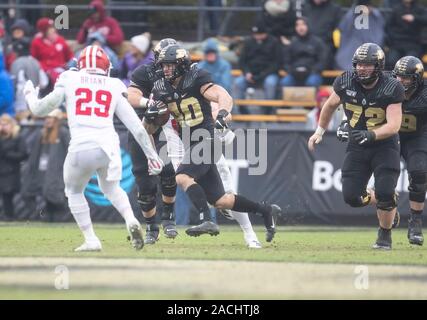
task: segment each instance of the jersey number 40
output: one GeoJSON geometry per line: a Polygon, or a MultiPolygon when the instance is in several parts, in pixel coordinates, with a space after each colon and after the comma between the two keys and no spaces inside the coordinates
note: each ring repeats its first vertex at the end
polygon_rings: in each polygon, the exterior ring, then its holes
{"type": "Polygon", "coordinates": [[[95,101],[98,106],[96,107],[89,106],[86,104],[93,102],[93,93],[90,89],[86,88],[78,88],[75,93],[75,95],[80,98],[76,102],[76,115],[90,116],[94,115],[98,117],[109,117],[109,112],[112,96],[110,92],[103,90],[99,90],[95,92],[95,101]]]}

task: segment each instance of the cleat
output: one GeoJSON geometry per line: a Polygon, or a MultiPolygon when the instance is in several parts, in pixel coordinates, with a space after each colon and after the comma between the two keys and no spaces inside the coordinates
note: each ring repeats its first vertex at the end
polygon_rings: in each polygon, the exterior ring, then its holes
{"type": "Polygon", "coordinates": [[[248,248],[261,249],[262,247],[262,246],[257,237],[255,233],[244,234],[245,242],[248,248]]]}
{"type": "Polygon", "coordinates": [[[422,246],[424,241],[422,230],[422,219],[421,215],[417,215],[411,214],[411,217],[408,222],[408,232],[407,236],[410,244],[422,246]]]}
{"type": "Polygon", "coordinates": [[[175,222],[171,220],[164,220],[162,221],[163,231],[164,233],[166,238],[174,239],[175,238],[178,236],[178,231],[177,231],[175,222]]]}
{"type": "Polygon", "coordinates": [[[144,244],[143,237],[140,224],[138,222],[134,222],[134,223],[129,224],[128,229],[130,235],[130,239],[132,247],[136,250],[140,250],[143,248],[144,244]]]}
{"type": "Polygon", "coordinates": [[[273,239],[275,235],[276,231],[276,224],[277,216],[281,214],[282,212],[281,208],[278,205],[274,204],[270,206],[270,210],[269,214],[263,216],[264,220],[264,223],[266,227],[266,241],[270,243],[273,239]]]}
{"type": "Polygon", "coordinates": [[[261,249],[262,247],[261,243],[257,240],[256,239],[252,240],[248,242],[247,243],[247,247],[253,249],[261,249]]]}
{"type": "Polygon", "coordinates": [[[151,245],[155,244],[159,239],[160,238],[160,234],[159,230],[148,230],[147,228],[146,232],[146,236],[144,240],[144,244],[151,245]]]}
{"type": "Polygon", "coordinates": [[[398,228],[398,227],[400,224],[400,215],[399,211],[396,211],[396,213],[393,221],[392,228],[392,229],[397,228],[398,228]]]}
{"type": "Polygon", "coordinates": [[[199,225],[190,227],[186,230],[186,234],[190,236],[196,237],[201,235],[204,234],[209,234],[212,236],[217,235],[220,233],[219,228],[219,226],[213,222],[209,221],[205,221],[199,225]]]}
{"type": "Polygon", "coordinates": [[[372,248],[374,249],[385,250],[390,250],[392,249],[392,245],[391,230],[387,230],[380,228],[378,230],[378,236],[376,242],[373,246],[372,248]]]}
{"type": "Polygon", "coordinates": [[[100,239],[96,239],[92,241],[86,241],[80,246],[74,249],[75,252],[93,252],[100,251],[102,250],[102,246],[100,241],[98,240],[100,239]]]}

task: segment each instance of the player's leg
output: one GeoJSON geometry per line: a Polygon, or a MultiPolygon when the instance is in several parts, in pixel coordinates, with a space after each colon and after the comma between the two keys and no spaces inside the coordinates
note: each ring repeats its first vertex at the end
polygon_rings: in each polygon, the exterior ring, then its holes
{"type": "Polygon", "coordinates": [[[264,202],[256,203],[240,195],[236,195],[232,193],[225,193],[223,185],[219,174],[216,165],[212,165],[208,172],[197,181],[205,192],[208,202],[219,209],[230,209],[237,212],[260,213],[263,217],[266,228],[266,241],[271,242],[274,237],[276,231],[275,226],[277,215],[281,214],[281,210],[279,206],[275,205],[270,205],[264,202]]]}
{"type": "Polygon", "coordinates": [[[392,245],[391,231],[397,208],[397,199],[395,191],[400,172],[400,151],[398,147],[385,146],[376,148],[371,164],[374,169],[375,185],[375,193],[377,201],[377,214],[379,222],[379,228],[377,240],[373,247],[375,249],[383,249],[390,250],[392,245]]]}
{"type": "Polygon", "coordinates": [[[158,177],[149,175],[147,158],[141,148],[131,135],[129,138],[129,145],[132,161],[132,171],[134,175],[138,190],[138,200],[146,225],[145,244],[153,244],[159,239],[159,227],[156,221],[156,201],[157,191],[158,177]]]}
{"type": "MultiPolygon", "coordinates": [[[[244,234],[244,238],[246,243],[248,247],[253,248],[260,248],[262,247],[254,231],[250,220],[247,212],[240,212],[234,211],[227,209],[219,210],[224,216],[229,217],[236,220],[239,224],[244,234]]],[[[233,188],[233,184],[232,177],[230,170],[226,162],[224,155],[223,154],[217,163],[216,162],[217,169],[219,173],[226,193],[236,193],[233,188]]]]}
{"type": "Polygon", "coordinates": [[[175,171],[173,167],[172,163],[168,163],[164,167],[160,176],[161,189],[162,193],[163,208],[161,216],[161,221],[164,233],[167,238],[175,238],[178,234],[176,227],[175,216],[175,210],[174,210],[176,194],[177,185],[175,175],[175,171]]]}
{"type": "Polygon", "coordinates": [[[361,152],[355,151],[347,151],[344,160],[342,167],[342,193],[345,202],[352,207],[361,207],[373,204],[375,200],[371,196],[371,192],[366,188],[372,173],[369,163],[366,159],[367,156],[361,152]]]}
{"type": "Polygon", "coordinates": [[[91,176],[96,169],[95,162],[99,160],[94,157],[98,155],[92,149],[84,152],[73,152],[67,154],[64,164],[64,173],[65,193],[67,197],[70,210],[76,222],[84,237],[85,241],[83,245],[75,249],[75,251],[98,251],[102,249],[102,245],[94,231],[90,215],[90,211],[88,203],[83,193],[86,186],[89,181],[91,176]]]}
{"type": "MultiPolygon", "coordinates": [[[[427,152],[423,150],[422,146],[418,146],[418,141],[415,140],[407,146],[412,150],[408,150],[408,156],[404,159],[406,160],[409,178],[409,193],[410,215],[408,223],[408,239],[411,244],[423,245],[424,240],[422,230],[422,213],[424,209],[424,205],[427,187],[427,152]]],[[[421,138],[419,142],[423,142],[421,138]]]]}
{"type": "Polygon", "coordinates": [[[107,199],[111,202],[114,207],[121,215],[124,219],[131,239],[132,246],[137,250],[142,249],[144,244],[141,227],[138,221],[135,217],[128,197],[126,193],[120,186],[120,180],[113,180],[109,179],[108,174],[108,163],[103,166],[97,170],[98,181],[101,190],[104,194],[107,199]]]}
{"type": "Polygon", "coordinates": [[[178,234],[176,227],[174,205],[175,207],[175,199],[177,186],[175,176],[175,170],[173,165],[167,154],[168,148],[166,143],[167,139],[164,132],[163,128],[157,132],[154,138],[156,143],[157,150],[165,165],[160,175],[160,184],[162,196],[162,212],[160,213],[161,221],[164,233],[167,238],[175,238],[178,234]]]}
{"type": "MultiPolygon", "coordinates": [[[[191,236],[198,236],[201,234],[208,234],[215,235],[219,234],[219,226],[212,221],[210,210],[208,206],[208,199],[204,188],[200,185],[198,180],[205,175],[209,171],[211,167],[215,166],[215,160],[210,163],[203,162],[199,163],[195,163],[191,152],[197,148],[201,151],[203,147],[210,148],[212,143],[209,141],[203,141],[198,143],[187,149],[181,163],[176,171],[176,182],[187,195],[199,214],[200,224],[192,227],[186,230],[186,233],[191,236]]],[[[222,188],[223,189],[221,181],[219,181],[222,188]]]]}

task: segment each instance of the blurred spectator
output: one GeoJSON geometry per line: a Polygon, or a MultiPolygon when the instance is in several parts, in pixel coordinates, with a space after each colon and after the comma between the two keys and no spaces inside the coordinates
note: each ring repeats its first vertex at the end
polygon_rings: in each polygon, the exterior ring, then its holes
{"type": "Polygon", "coordinates": [[[268,33],[280,39],[284,45],[288,45],[292,36],[294,35],[294,28],[297,15],[293,7],[293,4],[291,0],[268,0],[264,2],[263,11],[263,15],[267,30],[268,33]]]}
{"type": "Polygon", "coordinates": [[[146,65],[154,62],[154,54],[151,49],[151,36],[148,34],[141,34],[131,38],[131,47],[130,52],[126,53],[122,61],[121,68],[121,78],[126,85],[129,86],[131,76],[133,71],[138,67],[142,65],[146,65]]]}
{"type": "Polygon", "coordinates": [[[308,0],[303,9],[303,14],[308,20],[310,27],[310,32],[314,35],[318,36],[324,43],[328,51],[329,58],[324,68],[333,68],[333,55],[330,55],[335,52],[332,36],[333,32],[337,27],[342,15],[341,12],[341,7],[332,0],[308,0]]]}
{"type": "Polygon", "coordinates": [[[20,121],[30,115],[23,93],[23,89],[26,81],[31,80],[35,86],[38,86],[43,89],[48,85],[48,80],[47,76],[36,59],[30,55],[30,39],[24,37],[24,38],[14,40],[13,45],[13,50],[17,57],[11,67],[11,76],[14,81],[15,95],[14,109],[16,113],[17,120],[20,121]]]}
{"type": "Polygon", "coordinates": [[[97,31],[101,33],[106,40],[107,45],[113,48],[122,44],[124,37],[123,32],[119,24],[115,18],[107,16],[103,2],[100,0],[95,0],[90,3],[90,14],[89,18],[85,20],[77,36],[77,40],[79,44],[84,44],[87,40],[88,35],[92,33],[97,31]]]}
{"type": "MultiPolygon", "coordinates": [[[[95,31],[88,35],[86,44],[87,46],[92,45],[96,45],[103,48],[103,49],[109,58],[113,69],[111,76],[118,76],[120,72],[120,68],[121,68],[118,56],[106,43],[105,37],[99,32],[95,31]]],[[[69,63],[69,67],[77,67],[77,61],[79,56],[83,49],[77,51],[75,55],[76,59],[74,59],[69,63]]]]}
{"type": "Polygon", "coordinates": [[[16,58],[16,54],[13,50],[13,42],[17,40],[19,40],[23,38],[27,38],[31,37],[31,27],[28,22],[24,19],[18,19],[12,24],[11,29],[11,37],[8,41],[6,51],[6,66],[7,70],[10,70],[12,64],[16,58]]]}
{"type": "Polygon", "coordinates": [[[208,38],[203,48],[204,52],[204,60],[199,63],[198,66],[199,68],[207,70],[212,76],[213,82],[220,85],[224,88],[231,94],[232,79],[231,70],[231,64],[226,60],[220,56],[219,51],[217,40],[213,38],[208,38]]]}
{"type": "Polygon", "coordinates": [[[393,8],[390,18],[387,22],[387,44],[389,48],[389,52],[386,56],[387,66],[392,69],[397,61],[402,57],[410,55],[413,56],[420,57],[422,53],[422,46],[420,37],[423,26],[427,25],[427,12],[424,6],[418,4],[416,0],[400,0],[402,1],[393,8]]]}
{"type": "Polygon", "coordinates": [[[30,207],[35,207],[36,197],[41,195],[43,199],[43,204],[44,208],[42,212],[47,214],[47,217],[50,222],[54,221],[55,214],[64,212],[66,202],[64,190],[64,184],[62,175],[58,175],[59,172],[63,173],[63,167],[70,139],[69,131],[61,123],[62,113],[58,108],[48,115],[41,130],[35,137],[33,141],[26,174],[28,180],[23,188],[22,193],[27,203],[30,207]]]}
{"type": "MultiPolygon", "coordinates": [[[[312,109],[307,115],[307,124],[306,128],[311,130],[315,130],[318,126],[319,119],[321,110],[323,107],[326,101],[329,97],[331,93],[329,89],[320,89],[316,95],[316,101],[317,103],[316,108],[312,109]]],[[[341,107],[334,114],[331,120],[327,129],[330,130],[336,130],[342,121],[343,117],[343,112],[341,107]]]]}
{"type": "Polygon", "coordinates": [[[16,193],[20,192],[20,182],[21,178],[20,169],[21,162],[27,158],[27,152],[25,143],[19,134],[20,129],[15,120],[10,116],[6,114],[0,116],[0,192],[3,202],[3,208],[7,219],[9,220],[13,219],[14,213],[14,208],[13,199],[16,193]]]}
{"type": "Polygon", "coordinates": [[[68,62],[72,59],[74,55],[63,37],[59,35],[54,27],[53,20],[46,18],[40,18],[37,23],[37,30],[39,31],[34,38],[31,44],[31,55],[39,61],[42,68],[48,75],[50,80],[50,84],[53,85],[60,73],[64,71],[68,62]]]}
{"type": "Polygon", "coordinates": [[[352,57],[357,48],[364,43],[370,42],[375,43],[382,47],[384,43],[385,33],[385,20],[379,9],[375,8],[371,5],[371,0],[357,0],[355,5],[358,6],[363,6],[363,13],[355,12],[355,6],[351,7],[341,20],[338,26],[339,34],[339,40],[337,44],[338,48],[335,57],[335,68],[342,70],[352,70],[352,57]],[[366,15],[366,18],[362,19],[362,15],[366,15]]]}
{"type": "Polygon", "coordinates": [[[0,115],[7,113],[8,114],[13,116],[15,113],[13,106],[14,96],[13,82],[10,76],[5,69],[4,62],[4,56],[0,51],[0,115]]]}
{"type": "MultiPolygon", "coordinates": [[[[245,41],[242,50],[239,60],[240,67],[243,71],[243,75],[235,79],[235,92],[234,97],[237,99],[244,99],[246,90],[248,86],[253,87],[261,85],[263,86],[266,99],[275,99],[277,86],[279,80],[278,73],[280,67],[281,55],[280,45],[277,39],[273,36],[267,34],[265,26],[262,22],[258,22],[252,29],[252,36],[245,41]]],[[[240,113],[248,113],[246,107],[240,107],[240,113]]],[[[272,113],[272,108],[267,108],[268,112],[272,113]]]]}
{"type": "Polygon", "coordinates": [[[293,37],[290,45],[286,48],[284,58],[284,70],[289,74],[280,80],[280,86],[313,86],[317,87],[321,85],[322,81],[321,72],[324,70],[328,56],[324,44],[320,38],[312,34],[311,34],[307,19],[303,17],[297,19],[295,27],[296,32],[296,36],[293,37]]]}

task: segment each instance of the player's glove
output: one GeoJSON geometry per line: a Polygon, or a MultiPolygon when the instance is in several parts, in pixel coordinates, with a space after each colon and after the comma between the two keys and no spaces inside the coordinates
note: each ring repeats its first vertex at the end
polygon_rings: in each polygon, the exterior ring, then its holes
{"type": "Polygon", "coordinates": [[[35,104],[38,99],[39,91],[39,87],[35,88],[31,80],[27,80],[27,81],[25,84],[23,91],[25,99],[29,106],[31,111],[33,105],[35,104]]]}
{"type": "Polygon", "coordinates": [[[347,142],[349,138],[349,130],[350,132],[349,124],[347,120],[343,120],[339,126],[338,127],[336,133],[337,139],[342,142],[347,142]]]}
{"type": "Polygon", "coordinates": [[[150,100],[149,104],[146,111],[144,115],[145,121],[148,123],[153,123],[156,119],[158,116],[162,115],[168,111],[167,105],[161,101],[159,100],[156,101],[150,100]]]}
{"type": "Polygon", "coordinates": [[[147,157],[148,163],[148,170],[150,175],[156,175],[160,174],[164,166],[164,164],[160,157],[156,156],[158,157],[147,157]]]}
{"type": "Polygon", "coordinates": [[[229,115],[229,113],[227,110],[223,109],[222,109],[220,110],[219,110],[215,123],[215,128],[219,130],[223,130],[228,128],[228,125],[226,119],[229,115]]]}
{"type": "Polygon", "coordinates": [[[358,143],[360,145],[366,145],[371,143],[375,141],[376,137],[376,136],[375,132],[366,130],[352,130],[351,133],[351,139],[358,143]]]}

